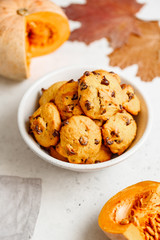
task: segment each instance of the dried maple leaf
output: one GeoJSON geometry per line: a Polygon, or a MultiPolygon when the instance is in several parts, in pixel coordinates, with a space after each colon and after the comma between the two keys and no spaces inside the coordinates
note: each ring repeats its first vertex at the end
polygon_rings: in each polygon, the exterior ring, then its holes
{"type": "Polygon", "coordinates": [[[136,24],[136,20],[134,16],[139,10],[143,5],[136,2],[136,0],[93,0],[87,0],[87,4],[72,4],[65,8],[64,7],[65,12],[70,19],[76,21],[81,21],[81,27],[73,31],[71,35],[70,40],[74,40],[83,41],[87,44],[91,43],[92,41],[101,39],[101,38],[105,37],[110,40],[111,44],[113,48],[121,47],[124,43],[126,43],[130,34],[133,33],[139,35],[140,32],[136,24]]]}
{"type": "Polygon", "coordinates": [[[158,22],[145,22],[138,20],[137,19],[137,23],[141,31],[141,36],[132,35],[130,36],[127,44],[120,48],[115,50],[114,52],[109,55],[110,59],[110,65],[114,66],[118,66],[122,68],[124,68],[133,64],[138,64],[138,69],[137,76],[140,76],[143,81],[151,81],[154,77],[159,76],[160,76],[160,28],[158,24],[158,22]]]}

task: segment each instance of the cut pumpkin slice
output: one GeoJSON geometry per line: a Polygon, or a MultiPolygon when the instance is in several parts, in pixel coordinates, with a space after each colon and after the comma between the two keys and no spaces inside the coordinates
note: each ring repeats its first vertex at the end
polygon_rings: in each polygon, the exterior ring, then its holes
{"type": "Polygon", "coordinates": [[[31,58],[39,56],[50,53],[57,49],[61,45],[68,39],[70,33],[68,20],[61,8],[56,5],[48,0],[1,0],[0,3],[0,68],[0,75],[13,79],[18,80],[22,80],[29,77],[29,67],[31,58]]]}
{"type": "Polygon", "coordinates": [[[160,183],[151,181],[144,181],[131,186],[121,191],[111,198],[103,207],[99,216],[99,226],[110,239],[115,240],[149,240],[153,239],[158,240],[160,239],[160,183]]]}

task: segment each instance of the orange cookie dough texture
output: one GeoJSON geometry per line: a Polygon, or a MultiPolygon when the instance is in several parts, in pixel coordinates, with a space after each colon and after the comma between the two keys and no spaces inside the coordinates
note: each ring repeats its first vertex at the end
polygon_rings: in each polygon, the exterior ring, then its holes
{"type": "Polygon", "coordinates": [[[87,116],[93,119],[107,120],[110,117],[117,112],[122,108],[122,103],[125,99],[125,96],[123,96],[123,93],[119,83],[120,83],[120,79],[118,75],[113,73],[110,73],[106,71],[102,70],[95,70],[97,71],[90,72],[86,71],[83,76],[79,79],[78,90],[79,101],[82,109],[87,116]]]}
{"type": "Polygon", "coordinates": [[[136,135],[137,126],[135,121],[131,115],[125,111],[124,111],[117,113],[110,118],[103,126],[102,131],[103,138],[104,140],[104,144],[108,147],[109,147],[112,153],[120,155],[130,146],[136,135]]]}
{"type": "Polygon", "coordinates": [[[88,164],[98,163],[107,161],[111,159],[112,155],[112,153],[109,148],[105,146],[102,144],[100,149],[98,153],[94,156],[93,157],[88,159],[86,162],[88,164]]]}
{"type": "Polygon", "coordinates": [[[160,240],[160,183],[151,181],[144,181],[130,186],[123,190],[118,193],[114,196],[105,204],[100,213],[98,222],[100,227],[104,232],[109,239],[116,240],[120,239],[135,240],[160,240]]]}
{"type": "Polygon", "coordinates": [[[127,96],[124,98],[128,97],[127,98],[123,103],[123,106],[126,110],[127,111],[132,114],[137,116],[140,111],[140,102],[134,91],[133,87],[129,85],[125,84],[122,84],[121,86],[123,93],[127,96]]]}
{"type": "Polygon", "coordinates": [[[58,143],[59,139],[59,132],[61,125],[61,121],[59,113],[56,106],[52,103],[46,103],[37,109],[30,118],[30,129],[32,133],[33,133],[36,140],[41,146],[46,147],[54,146],[58,143]]]}
{"type": "Polygon", "coordinates": [[[39,100],[39,104],[40,106],[46,103],[51,101],[53,102],[55,101],[55,97],[59,88],[67,82],[68,81],[59,81],[61,82],[57,82],[49,87],[48,89],[42,89],[42,95],[39,100]]]}
{"type": "Polygon", "coordinates": [[[57,49],[59,47],[68,39],[70,32],[68,19],[60,7],[59,7],[51,1],[47,0],[1,0],[0,3],[0,75],[13,79],[17,80],[21,80],[25,79],[29,77],[29,67],[31,58],[39,56],[50,53],[57,49]]]}
{"type": "Polygon", "coordinates": [[[73,81],[75,80],[71,80],[64,84],[59,88],[55,98],[55,103],[60,113],[62,119],[65,120],[73,116],[74,115],[79,115],[83,114],[83,113],[78,101],[78,82],[73,81]]]}
{"type": "Polygon", "coordinates": [[[101,140],[102,140],[100,128],[89,118],[85,116],[72,116],[72,117],[63,122],[63,124],[60,131],[60,142],[56,147],[56,149],[59,153],[60,154],[68,159],[70,163],[86,163],[89,158],[91,158],[97,154],[100,150],[101,146],[101,140]]]}
{"type": "Polygon", "coordinates": [[[49,149],[49,152],[51,156],[59,160],[63,161],[68,162],[68,159],[59,154],[53,146],[52,145],[49,149]]]}

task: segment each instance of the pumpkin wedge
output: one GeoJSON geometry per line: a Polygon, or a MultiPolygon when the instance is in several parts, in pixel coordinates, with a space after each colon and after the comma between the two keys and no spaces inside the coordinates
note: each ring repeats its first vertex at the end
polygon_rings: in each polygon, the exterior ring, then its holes
{"type": "Polygon", "coordinates": [[[110,239],[117,240],[160,240],[160,183],[151,181],[144,181],[131,186],[121,191],[114,196],[105,204],[100,213],[99,218],[99,226],[110,239]]]}
{"type": "Polygon", "coordinates": [[[29,77],[29,67],[31,58],[34,57],[39,56],[50,53],[56,49],[68,39],[70,33],[68,20],[61,8],[56,5],[48,0],[1,0],[0,3],[0,75],[13,79],[18,80],[22,80],[29,77]]]}

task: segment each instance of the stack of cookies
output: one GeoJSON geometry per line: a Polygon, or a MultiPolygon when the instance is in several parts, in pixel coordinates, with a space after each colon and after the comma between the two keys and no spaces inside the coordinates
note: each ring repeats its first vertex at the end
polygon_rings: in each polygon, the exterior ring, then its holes
{"type": "Polygon", "coordinates": [[[83,164],[99,163],[110,160],[113,154],[121,154],[130,146],[136,135],[137,125],[132,115],[137,115],[140,110],[140,102],[136,95],[132,86],[124,84],[120,85],[121,81],[119,76],[113,72],[109,72],[102,70],[98,70],[90,72],[86,71],[78,81],[73,80],[58,82],[54,84],[46,90],[42,89],[42,95],[39,101],[40,106],[29,119],[30,119],[30,131],[38,143],[49,151],[52,156],[58,159],[72,163],[83,164]]]}

